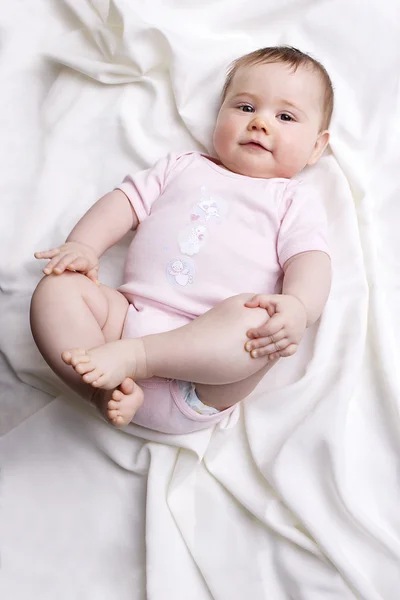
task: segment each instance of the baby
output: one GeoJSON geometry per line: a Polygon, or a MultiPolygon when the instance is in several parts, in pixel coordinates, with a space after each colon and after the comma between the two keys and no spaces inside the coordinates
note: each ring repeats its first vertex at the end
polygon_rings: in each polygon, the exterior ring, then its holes
{"type": "Polygon", "coordinates": [[[35,254],[36,258],[50,259],[31,301],[31,327],[37,346],[52,369],[78,394],[94,402],[113,425],[124,426],[131,422],[167,433],[185,433],[212,426],[230,412],[235,404],[249,395],[278,358],[294,355],[306,328],[319,318],[330,291],[331,269],[326,234],[326,217],[320,200],[309,186],[294,178],[308,165],[316,164],[328,143],[333,101],[332,83],[323,66],[311,57],[291,47],[272,47],[258,50],[235,61],[228,72],[213,138],[216,158],[196,152],[168,155],[148,170],[127,176],[118,188],[102,197],[80,220],[61,247],[35,254]],[[130,230],[137,230],[127,255],[124,284],[117,290],[98,284],[98,258],[130,230]]]}

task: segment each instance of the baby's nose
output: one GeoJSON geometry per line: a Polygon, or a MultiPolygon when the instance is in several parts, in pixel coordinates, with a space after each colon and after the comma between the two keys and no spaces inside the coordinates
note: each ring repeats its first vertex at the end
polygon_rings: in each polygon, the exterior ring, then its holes
{"type": "Polygon", "coordinates": [[[251,130],[258,131],[262,131],[267,134],[269,129],[266,120],[260,117],[256,117],[249,123],[248,128],[251,132],[251,130]]]}

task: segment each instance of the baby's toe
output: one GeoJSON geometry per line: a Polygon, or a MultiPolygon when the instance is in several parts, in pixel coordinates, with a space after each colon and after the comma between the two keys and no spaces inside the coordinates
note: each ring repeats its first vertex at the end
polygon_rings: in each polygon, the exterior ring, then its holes
{"type": "Polygon", "coordinates": [[[79,375],[83,375],[90,372],[94,370],[94,366],[89,362],[77,362],[77,364],[73,365],[75,370],[79,375]]]}
{"type": "Polygon", "coordinates": [[[69,349],[65,351],[63,351],[61,355],[63,360],[68,364],[74,364],[74,362],[78,356],[84,356],[85,352],[83,349],[69,349]]]}
{"type": "Polygon", "coordinates": [[[89,384],[93,384],[93,387],[101,387],[98,385],[98,381],[102,374],[101,370],[97,368],[94,369],[89,372],[85,373],[82,378],[84,382],[89,384]]]}
{"type": "Polygon", "coordinates": [[[119,411],[115,409],[109,409],[107,412],[108,418],[113,421],[114,420],[119,416],[119,411]]]}
{"type": "MultiPolygon", "coordinates": [[[[123,394],[127,395],[131,394],[134,390],[135,386],[135,382],[130,378],[125,378],[122,382],[119,387],[123,394]]],[[[116,392],[120,393],[117,389],[116,392]]]]}
{"type": "Polygon", "coordinates": [[[121,391],[117,390],[114,390],[113,394],[112,392],[112,399],[118,402],[118,403],[122,400],[124,395],[123,395],[121,391]]]}
{"type": "Polygon", "coordinates": [[[84,354],[79,354],[73,355],[71,359],[71,363],[74,367],[78,365],[79,364],[83,364],[88,363],[90,362],[90,358],[86,353],[84,354]]]}
{"type": "Polygon", "coordinates": [[[117,410],[120,408],[120,404],[119,400],[118,402],[111,399],[110,399],[107,404],[108,410],[117,410]]]}
{"type": "Polygon", "coordinates": [[[82,348],[75,348],[71,349],[68,349],[63,352],[62,353],[62,359],[68,364],[74,364],[74,361],[76,361],[78,357],[82,357],[86,355],[86,351],[82,348]]]}
{"type": "Polygon", "coordinates": [[[97,376],[96,381],[93,382],[93,386],[98,387],[106,388],[106,387],[108,384],[108,380],[109,380],[108,376],[103,373],[104,372],[99,371],[99,375],[97,376]]]}
{"type": "Polygon", "coordinates": [[[71,358],[72,360],[72,355],[70,351],[63,351],[61,355],[62,359],[65,363],[70,364],[71,358]]]}

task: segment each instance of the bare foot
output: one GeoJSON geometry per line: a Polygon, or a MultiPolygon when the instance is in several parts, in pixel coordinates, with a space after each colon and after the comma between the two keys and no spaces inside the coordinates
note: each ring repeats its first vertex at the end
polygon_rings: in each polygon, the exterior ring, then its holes
{"type": "Polygon", "coordinates": [[[92,397],[92,401],[108,421],[116,427],[123,427],[129,424],[137,411],[143,403],[144,395],[142,389],[130,378],[125,378],[119,387],[112,392],[108,391],[96,390],[92,397]]]}
{"type": "Polygon", "coordinates": [[[143,342],[140,337],[135,339],[125,339],[112,342],[87,350],[79,348],[64,351],[61,356],[65,363],[73,367],[78,374],[82,376],[82,380],[86,383],[98,388],[109,390],[117,388],[127,377],[135,379],[147,378],[146,367],[146,359],[143,342]]]}

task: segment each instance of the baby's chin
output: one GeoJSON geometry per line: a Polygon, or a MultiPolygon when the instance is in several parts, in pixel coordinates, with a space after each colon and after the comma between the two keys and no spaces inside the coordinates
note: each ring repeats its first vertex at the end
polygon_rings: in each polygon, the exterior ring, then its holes
{"type": "Polygon", "coordinates": [[[288,178],[294,177],[295,173],[292,175],[287,175],[283,170],[276,167],[263,166],[255,164],[250,164],[245,161],[230,161],[228,160],[224,161],[219,158],[221,166],[234,173],[247,177],[264,179],[281,178],[288,178]]]}
{"type": "Polygon", "coordinates": [[[242,148],[238,151],[218,154],[216,151],[215,154],[221,166],[233,173],[248,177],[264,179],[281,178],[290,179],[298,174],[293,165],[291,169],[289,165],[279,165],[271,152],[267,158],[260,153],[254,152],[247,152],[242,148]]]}

